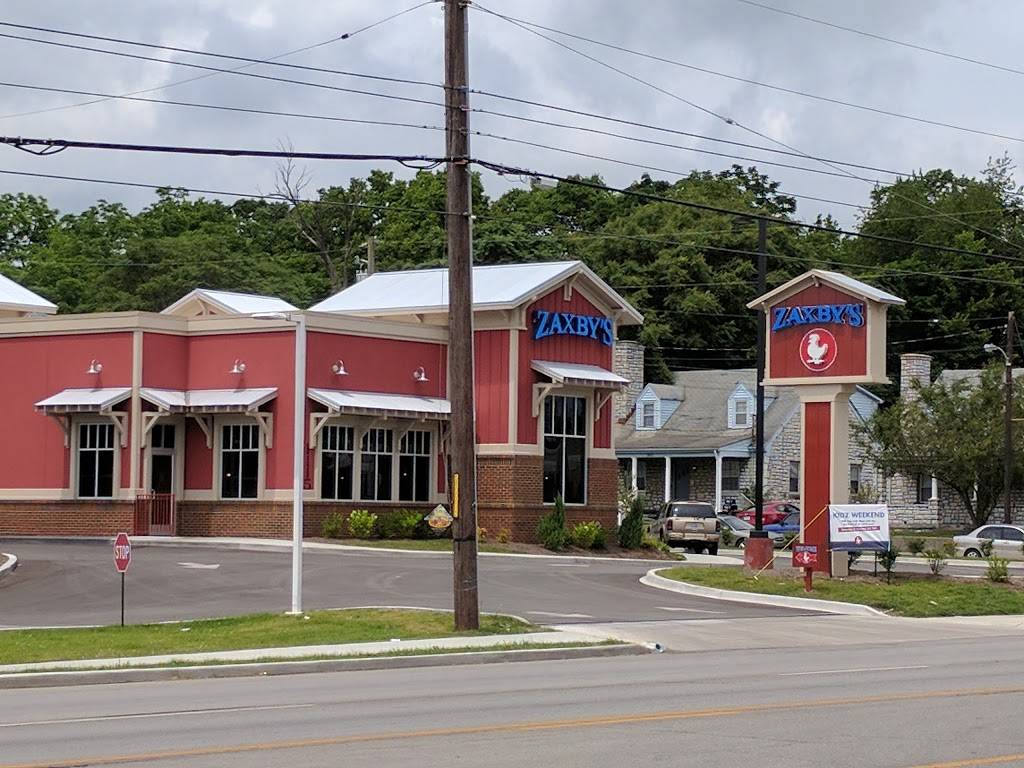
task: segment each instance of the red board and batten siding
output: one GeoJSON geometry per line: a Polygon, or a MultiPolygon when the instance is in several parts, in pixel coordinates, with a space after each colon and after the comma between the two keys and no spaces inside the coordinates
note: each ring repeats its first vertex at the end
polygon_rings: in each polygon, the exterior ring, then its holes
{"type": "MultiPolygon", "coordinates": [[[[819,553],[827,553],[829,540],[829,518],[827,507],[830,503],[831,473],[831,404],[827,402],[809,402],[804,404],[803,444],[803,462],[804,484],[802,503],[803,527],[803,542],[817,545],[819,553]]],[[[816,570],[828,571],[829,565],[827,556],[820,556],[816,570]]]]}
{"type": "MultiPolygon", "coordinates": [[[[529,330],[519,332],[518,409],[518,442],[522,444],[537,444],[537,421],[532,412],[533,384],[543,382],[544,378],[532,370],[531,365],[535,360],[578,363],[599,366],[608,370],[612,370],[612,348],[594,339],[574,335],[552,336],[536,340],[533,337],[533,311],[539,310],[603,316],[604,312],[597,308],[578,291],[573,291],[570,300],[564,300],[564,288],[560,287],[541,298],[527,308],[526,314],[529,330]]],[[[599,419],[594,425],[594,448],[611,448],[611,402],[605,404],[599,419]]]]}
{"type": "MultiPolygon", "coordinates": [[[[4,375],[0,377],[0,401],[4,408],[4,431],[6,439],[0,440],[0,488],[68,488],[70,451],[64,447],[64,433],[54,420],[34,410],[33,404],[66,388],[131,387],[132,333],[106,333],[0,338],[0,358],[3,362],[4,375]],[[93,358],[103,363],[102,374],[96,375],[86,373],[93,358]]],[[[128,468],[129,450],[121,450],[121,487],[129,485],[128,468]]]]}
{"type": "MultiPolygon", "coordinates": [[[[866,306],[864,312],[864,325],[855,328],[847,324],[821,324],[821,326],[831,332],[836,339],[837,355],[835,362],[825,371],[815,372],[804,366],[800,359],[802,340],[806,333],[816,327],[812,324],[792,326],[778,331],[771,332],[773,306],[769,311],[770,379],[805,378],[809,377],[824,379],[865,375],[867,371],[867,345],[868,331],[866,306]]],[[[864,303],[862,299],[851,296],[829,286],[821,285],[806,288],[776,305],[789,307],[834,304],[864,303]]]]}
{"type": "Polygon", "coordinates": [[[488,330],[474,332],[474,356],[476,411],[476,430],[477,442],[481,444],[505,444],[510,442],[508,424],[510,402],[509,393],[509,330],[488,330]]]}

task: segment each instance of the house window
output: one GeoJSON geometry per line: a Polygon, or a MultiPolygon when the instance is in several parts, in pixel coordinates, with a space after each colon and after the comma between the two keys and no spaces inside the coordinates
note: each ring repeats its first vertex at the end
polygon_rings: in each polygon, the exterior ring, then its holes
{"type": "Polygon", "coordinates": [[[546,397],[544,408],[544,431],[543,498],[545,503],[553,503],[559,494],[565,503],[580,504],[585,502],[587,414],[585,398],[558,395],[546,397]]]}
{"type": "Polygon", "coordinates": [[[364,500],[388,500],[392,499],[393,431],[388,429],[371,429],[364,433],[361,443],[361,458],[360,497],[364,500]]]}
{"type": "Polygon", "coordinates": [[[916,475],[916,502],[920,504],[924,504],[930,501],[932,494],[932,484],[931,477],[923,472],[916,475]]]}
{"type": "Polygon", "coordinates": [[[77,455],[78,467],[78,496],[84,498],[112,498],[114,482],[114,424],[79,424],[77,455]]]}
{"type": "Polygon", "coordinates": [[[800,494],[800,461],[789,461],[789,494],[800,494]]]}
{"type": "Polygon", "coordinates": [[[737,428],[744,428],[750,426],[750,415],[749,411],[750,401],[745,398],[739,398],[734,401],[734,426],[737,428]]]}
{"type": "Polygon", "coordinates": [[[325,426],[321,433],[321,499],[351,499],[353,488],[354,444],[353,428],[344,426],[325,426]]]}
{"type": "Polygon", "coordinates": [[[256,498],[258,494],[260,439],[259,425],[251,424],[232,424],[222,426],[221,439],[221,497],[227,499],[243,499],[256,498]]]}
{"type": "Polygon", "coordinates": [[[862,466],[859,464],[849,464],[849,470],[850,486],[849,490],[851,495],[856,495],[860,493],[861,487],[861,472],[862,466]]]}
{"type": "Polygon", "coordinates": [[[175,428],[173,424],[155,424],[152,428],[150,434],[150,444],[151,448],[160,449],[173,449],[175,446],[175,428]]]}
{"type": "Polygon", "coordinates": [[[744,460],[733,458],[724,458],[722,465],[722,489],[726,491],[738,491],[740,488],[740,477],[743,466],[744,460]]]}
{"type": "Polygon", "coordinates": [[[642,427],[646,429],[651,429],[655,428],[655,403],[642,403],[642,427]]]}
{"type": "Polygon", "coordinates": [[[428,501],[430,497],[431,455],[431,435],[429,431],[413,430],[402,436],[399,449],[399,501],[428,501]]]}
{"type": "Polygon", "coordinates": [[[647,487],[647,467],[646,463],[642,461],[637,461],[636,489],[639,491],[645,491],[647,487]]]}

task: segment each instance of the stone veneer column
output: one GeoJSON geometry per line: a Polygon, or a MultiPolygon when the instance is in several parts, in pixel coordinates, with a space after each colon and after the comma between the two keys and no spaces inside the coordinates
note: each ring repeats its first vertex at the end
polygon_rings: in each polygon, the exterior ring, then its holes
{"type": "Polygon", "coordinates": [[[613,372],[625,378],[630,382],[621,393],[616,393],[613,398],[613,417],[617,422],[626,419],[629,415],[644,386],[644,346],[634,341],[616,341],[613,352],[613,372]]]}

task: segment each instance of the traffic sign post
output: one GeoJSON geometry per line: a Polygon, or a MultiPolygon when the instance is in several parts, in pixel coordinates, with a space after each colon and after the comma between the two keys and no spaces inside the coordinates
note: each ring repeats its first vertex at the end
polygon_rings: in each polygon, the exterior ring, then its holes
{"type": "Polygon", "coordinates": [[[125,605],[125,574],[131,562],[132,555],[131,550],[131,542],[126,532],[119,532],[115,538],[113,549],[115,566],[121,577],[121,626],[124,627],[125,605]]]}
{"type": "Polygon", "coordinates": [[[805,592],[812,592],[812,587],[813,571],[818,562],[818,548],[816,544],[795,544],[793,552],[793,565],[804,568],[805,588],[805,592]]]}

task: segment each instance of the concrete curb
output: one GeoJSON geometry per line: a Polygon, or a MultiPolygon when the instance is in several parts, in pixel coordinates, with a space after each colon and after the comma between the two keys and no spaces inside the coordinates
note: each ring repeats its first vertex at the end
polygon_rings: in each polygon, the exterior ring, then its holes
{"type": "Polygon", "coordinates": [[[3,561],[0,565],[0,579],[16,570],[18,563],[18,558],[14,555],[0,552],[0,557],[3,561]]]}
{"type": "Polygon", "coordinates": [[[640,583],[650,587],[671,591],[690,596],[744,603],[809,610],[843,615],[881,617],[890,618],[888,614],[866,605],[808,598],[759,594],[699,586],[662,577],[657,574],[658,569],[652,569],[640,579],[640,583]]]}
{"type": "Polygon", "coordinates": [[[649,649],[637,644],[624,643],[591,647],[460,652],[414,656],[234,664],[163,668],[5,674],[0,676],[0,689],[29,688],[178,680],[376,670],[560,660],[642,655],[650,653],[649,649]]]}

